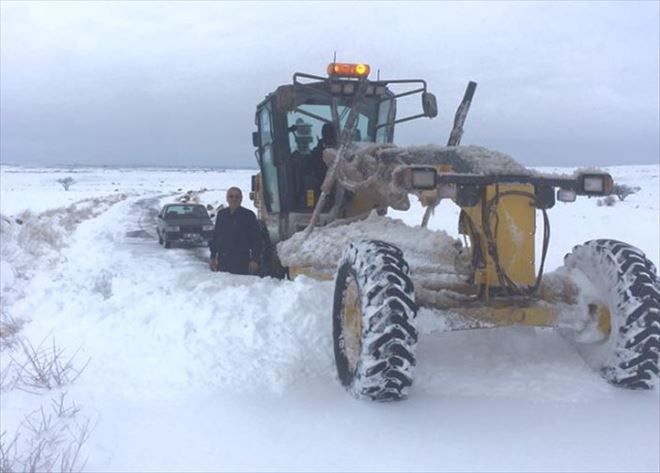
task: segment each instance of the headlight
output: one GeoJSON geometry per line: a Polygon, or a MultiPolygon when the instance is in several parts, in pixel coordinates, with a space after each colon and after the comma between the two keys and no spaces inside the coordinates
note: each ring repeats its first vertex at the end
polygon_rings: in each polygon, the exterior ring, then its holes
{"type": "Polygon", "coordinates": [[[557,200],[561,201],[562,202],[574,202],[576,199],[576,194],[575,190],[569,189],[558,189],[557,192],[557,200]]]}
{"type": "Polygon", "coordinates": [[[396,168],[393,172],[392,178],[395,185],[407,190],[435,190],[436,186],[436,182],[437,170],[432,167],[415,167],[403,165],[396,168]]]}
{"type": "Polygon", "coordinates": [[[436,188],[436,177],[437,171],[433,168],[425,168],[421,169],[412,169],[412,187],[415,189],[421,189],[428,190],[436,188]]]}
{"type": "Polygon", "coordinates": [[[173,225],[169,225],[166,227],[166,231],[175,232],[176,232],[180,231],[180,227],[178,226],[173,225]]]}
{"type": "Polygon", "coordinates": [[[589,195],[589,194],[596,195],[606,195],[612,192],[613,186],[613,182],[612,177],[608,174],[585,174],[580,177],[580,186],[583,193],[589,195]]]}
{"type": "Polygon", "coordinates": [[[589,176],[584,179],[583,183],[583,187],[585,192],[597,192],[599,193],[603,191],[604,185],[603,178],[601,177],[589,176]]]}
{"type": "Polygon", "coordinates": [[[215,228],[214,227],[213,225],[203,225],[203,231],[211,231],[215,228]]]}

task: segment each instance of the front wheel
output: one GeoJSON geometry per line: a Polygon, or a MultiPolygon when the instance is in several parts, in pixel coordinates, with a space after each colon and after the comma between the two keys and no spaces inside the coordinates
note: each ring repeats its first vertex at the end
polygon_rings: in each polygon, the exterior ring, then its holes
{"type": "Polygon", "coordinates": [[[408,266],[400,249],[385,242],[374,240],[365,240],[351,244],[342,257],[336,277],[333,310],[333,334],[335,361],[340,382],[355,397],[381,401],[392,401],[406,398],[412,382],[416,362],[414,354],[418,336],[414,323],[417,310],[414,297],[414,288],[409,276],[408,266]]]}
{"type": "Polygon", "coordinates": [[[633,389],[651,389],[658,374],[660,343],[660,286],[655,267],[640,250],[622,242],[602,239],[589,241],[576,247],[565,258],[565,265],[581,290],[581,302],[585,312],[587,322],[581,331],[561,329],[562,334],[572,341],[583,358],[607,380],[617,386],[633,389]]]}

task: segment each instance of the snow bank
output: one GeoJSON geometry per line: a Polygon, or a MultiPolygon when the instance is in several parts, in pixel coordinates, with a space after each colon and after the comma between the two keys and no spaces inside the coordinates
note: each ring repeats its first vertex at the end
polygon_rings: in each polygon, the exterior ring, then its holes
{"type": "Polygon", "coordinates": [[[83,222],[58,253],[58,277],[52,279],[46,271],[36,271],[26,289],[31,297],[15,301],[12,311],[17,318],[39,322],[27,325],[23,333],[34,340],[43,340],[56,333],[59,343],[80,349],[79,358],[92,360],[79,381],[93,389],[107,389],[108,381],[116,394],[130,398],[160,398],[193,386],[204,390],[280,392],[303,377],[332,377],[330,319],[300,309],[319,302],[330,304],[331,291],[327,284],[304,278],[291,282],[210,273],[206,265],[208,250],[201,248],[195,253],[185,249],[165,250],[156,243],[155,222],[147,219],[159,206],[159,198],[145,197],[130,198],[108,209],[94,219],[83,222]],[[44,313],[51,314],[45,320],[40,315],[44,313]]]}
{"type": "Polygon", "coordinates": [[[16,276],[14,267],[7,261],[3,260],[0,260],[0,293],[6,289],[8,290],[14,286],[16,276]]]}

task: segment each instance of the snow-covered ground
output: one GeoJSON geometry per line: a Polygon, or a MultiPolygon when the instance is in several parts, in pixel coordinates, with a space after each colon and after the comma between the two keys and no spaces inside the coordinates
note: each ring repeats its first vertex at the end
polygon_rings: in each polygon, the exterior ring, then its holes
{"type": "MultiPolygon", "coordinates": [[[[652,471],[660,470],[659,392],[630,392],[613,388],[591,371],[563,338],[553,330],[520,328],[446,332],[439,312],[420,310],[417,378],[407,401],[393,404],[362,403],[348,396],[335,379],[331,334],[332,282],[319,282],[303,276],[292,282],[208,272],[206,248],[165,250],[155,242],[155,215],[161,205],[190,190],[201,190],[202,203],[220,204],[229,185],[243,188],[247,208],[251,172],[183,169],[24,168],[0,166],[0,277],[3,341],[0,351],[0,430],[6,458],[27,460],[28,452],[58,455],[56,471],[68,463],[88,471],[254,471],[258,470],[387,471],[652,471]],[[47,355],[58,352],[64,386],[46,390],[28,386],[27,372],[19,372],[32,349],[47,355]],[[69,175],[77,181],[66,192],[56,180],[69,175]]],[[[657,266],[660,261],[659,165],[609,167],[617,183],[641,187],[640,191],[612,207],[599,206],[596,199],[581,198],[575,204],[558,204],[550,210],[551,240],[546,269],[554,270],[573,245],[595,238],[618,238],[642,249],[657,266]]],[[[456,235],[458,211],[449,203],[441,204],[429,226],[456,235]]],[[[424,209],[415,203],[409,212],[389,212],[412,226],[420,223],[424,209]]]]}

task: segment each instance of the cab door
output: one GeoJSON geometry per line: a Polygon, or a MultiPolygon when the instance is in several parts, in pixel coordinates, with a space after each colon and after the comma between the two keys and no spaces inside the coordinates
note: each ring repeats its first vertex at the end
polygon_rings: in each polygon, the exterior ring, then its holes
{"type": "Polygon", "coordinates": [[[262,174],[264,193],[264,201],[269,212],[276,214],[281,211],[280,193],[278,177],[278,170],[276,164],[273,144],[274,140],[272,109],[271,102],[266,102],[263,107],[259,109],[257,113],[259,140],[260,166],[262,174]]]}

